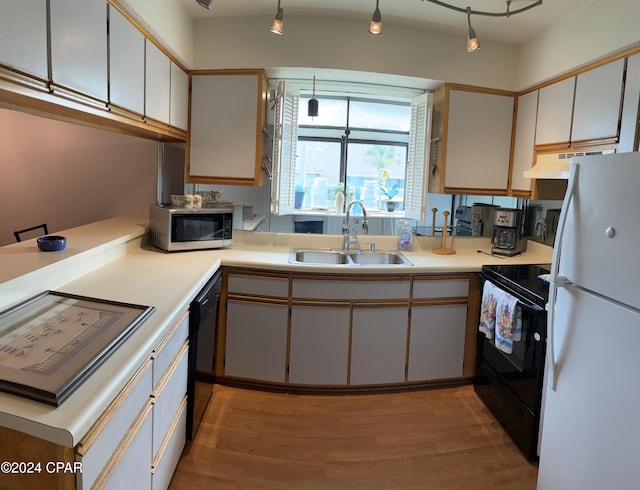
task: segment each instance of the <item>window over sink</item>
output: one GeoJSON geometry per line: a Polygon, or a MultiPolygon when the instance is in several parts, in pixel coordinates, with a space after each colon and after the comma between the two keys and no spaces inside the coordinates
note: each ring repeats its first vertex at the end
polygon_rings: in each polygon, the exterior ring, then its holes
{"type": "Polygon", "coordinates": [[[344,87],[340,90],[319,90],[314,94],[319,103],[318,116],[308,117],[306,108],[313,92],[299,83],[279,81],[276,92],[274,158],[272,189],[272,213],[278,215],[302,213],[336,214],[336,195],[342,191],[346,202],[356,199],[362,201],[369,213],[386,213],[389,200],[395,207],[394,217],[409,217],[415,219],[425,219],[426,204],[428,140],[431,109],[431,95],[420,90],[401,96],[380,95],[370,88],[364,91],[361,86],[344,87]]]}

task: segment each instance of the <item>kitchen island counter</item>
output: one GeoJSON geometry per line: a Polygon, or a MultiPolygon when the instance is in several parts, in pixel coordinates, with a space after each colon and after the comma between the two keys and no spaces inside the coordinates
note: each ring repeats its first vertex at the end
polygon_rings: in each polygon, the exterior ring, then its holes
{"type": "MultiPolygon", "coordinates": [[[[53,407],[5,393],[0,393],[0,426],[16,430],[67,447],[74,447],[87,432],[145,361],[174,324],[188,308],[190,302],[214,272],[222,265],[251,268],[306,272],[373,273],[413,273],[476,272],[486,263],[545,263],[551,260],[551,248],[538,244],[530,244],[529,250],[520,256],[504,259],[477,253],[478,249],[489,251],[490,245],[487,239],[459,239],[455,245],[458,252],[454,255],[436,255],[429,250],[439,247],[440,239],[416,238],[416,251],[404,253],[415,265],[394,267],[357,266],[343,267],[288,264],[290,247],[322,248],[338,246],[342,237],[267,233],[235,231],[234,246],[228,249],[174,253],[166,253],[148,244],[144,220],[115,218],[59,233],[67,236],[68,243],[66,251],[50,253],[38,252],[34,239],[0,248],[0,264],[12,264],[12,257],[19,257],[20,261],[2,272],[0,287],[0,308],[5,309],[47,289],[104,299],[153,306],[156,310],[108,360],[59,407],[53,407]]],[[[364,237],[360,240],[363,245],[374,238],[378,249],[393,249],[396,237],[364,237]]]]}

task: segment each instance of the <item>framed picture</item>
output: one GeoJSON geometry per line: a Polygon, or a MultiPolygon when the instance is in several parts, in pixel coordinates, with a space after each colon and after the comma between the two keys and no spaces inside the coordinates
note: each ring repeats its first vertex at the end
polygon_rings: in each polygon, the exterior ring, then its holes
{"type": "Polygon", "coordinates": [[[51,291],[47,291],[0,313],[0,390],[49,404],[57,407],[80,386],[154,311],[154,307],[123,303],[51,291]]]}

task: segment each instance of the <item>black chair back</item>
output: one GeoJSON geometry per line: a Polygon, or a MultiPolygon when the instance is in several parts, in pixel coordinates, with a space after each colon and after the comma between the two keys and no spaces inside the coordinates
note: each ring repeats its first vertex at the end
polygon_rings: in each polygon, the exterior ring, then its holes
{"type": "Polygon", "coordinates": [[[42,228],[44,232],[44,236],[48,234],[48,228],[46,223],[43,223],[43,224],[24,229],[20,230],[14,231],[14,235],[16,239],[17,243],[22,241],[21,235],[28,232],[42,228]]]}

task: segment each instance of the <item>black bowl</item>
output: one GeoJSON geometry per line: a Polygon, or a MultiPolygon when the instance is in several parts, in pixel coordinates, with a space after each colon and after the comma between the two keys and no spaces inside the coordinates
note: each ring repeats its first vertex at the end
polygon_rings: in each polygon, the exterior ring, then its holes
{"type": "Polygon", "coordinates": [[[37,242],[38,248],[42,251],[57,251],[64,250],[66,246],[66,238],[63,236],[52,235],[48,235],[37,238],[37,242]]]}

